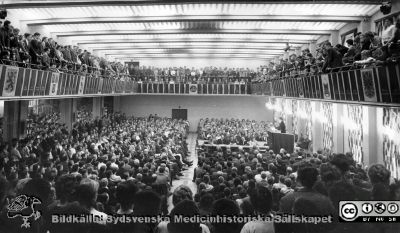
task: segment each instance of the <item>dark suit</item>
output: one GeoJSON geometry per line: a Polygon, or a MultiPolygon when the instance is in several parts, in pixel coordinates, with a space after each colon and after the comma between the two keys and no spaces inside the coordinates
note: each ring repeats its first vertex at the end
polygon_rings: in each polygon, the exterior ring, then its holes
{"type": "Polygon", "coordinates": [[[1,27],[0,32],[0,45],[6,47],[10,47],[10,35],[9,28],[1,27]]]}
{"type": "Polygon", "coordinates": [[[29,52],[32,59],[32,63],[37,64],[39,63],[39,55],[43,54],[42,53],[42,46],[41,42],[35,39],[34,39],[30,41],[29,52]]]}
{"type": "Polygon", "coordinates": [[[327,51],[327,55],[325,59],[325,62],[322,69],[324,72],[326,69],[327,68],[334,68],[343,66],[342,57],[342,56],[337,50],[333,48],[329,48],[327,51]]]}
{"type": "Polygon", "coordinates": [[[281,131],[281,133],[286,133],[286,127],[284,122],[282,121],[281,121],[277,129],[281,131]]]}

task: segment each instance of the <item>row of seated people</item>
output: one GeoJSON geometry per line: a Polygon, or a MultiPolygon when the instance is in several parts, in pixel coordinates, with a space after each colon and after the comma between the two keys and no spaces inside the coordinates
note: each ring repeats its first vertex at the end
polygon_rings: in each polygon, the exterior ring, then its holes
{"type": "MultiPolygon", "coordinates": [[[[18,141],[13,141],[10,151],[2,150],[2,170],[4,177],[0,177],[0,203],[3,208],[0,215],[0,232],[90,232],[159,232],[176,233],[193,232],[197,233],[256,232],[267,233],[294,232],[337,233],[361,231],[368,233],[381,233],[398,232],[398,226],[394,224],[345,224],[337,222],[338,206],[339,200],[400,200],[400,185],[383,165],[376,164],[364,169],[353,161],[351,154],[332,154],[320,151],[315,154],[311,154],[300,151],[288,155],[283,149],[278,154],[271,150],[261,154],[257,147],[247,152],[241,151],[219,150],[210,154],[204,151],[199,150],[199,161],[194,173],[193,181],[199,186],[195,192],[185,185],[177,187],[172,194],[173,209],[169,212],[170,220],[158,219],[150,223],[126,223],[114,224],[105,220],[109,216],[159,216],[165,213],[165,198],[169,195],[156,184],[165,180],[166,175],[173,170],[163,163],[157,164],[156,157],[157,148],[167,144],[179,144],[185,134],[187,126],[184,122],[155,118],[145,119],[128,119],[122,115],[116,114],[108,117],[108,122],[98,119],[77,125],[70,134],[58,124],[53,124],[46,118],[41,120],[47,127],[43,126],[33,141],[25,143],[22,147],[18,146],[18,141]],[[258,215],[266,217],[276,216],[281,213],[288,213],[318,216],[327,215],[334,216],[331,224],[280,224],[269,221],[252,220],[246,223],[206,222],[185,223],[174,221],[174,216],[198,216],[217,215],[221,216],[258,215]],[[13,202],[13,197],[21,194],[38,197],[42,203],[34,206],[43,213],[40,221],[32,221],[32,226],[25,230],[21,230],[22,219],[18,218],[8,219],[6,205],[13,202]],[[90,214],[104,218],[93,224],[81,223],[67,223],[51,224],[51,214],[90,214]],[[151,143],[144,139],[154,139],[153,133],[160,136],[161,144],[155,143],[155,149],[147,149],[142,145],[151,143]],[[51,138],[58,138],[65,134],[64,145],[57,143],[49,154],[43,152],[53,144],[51,138]],[[96,137],[108,134],[107,141],[96,147],[96,137]],[[124,153],[132,147],[135,147],[133,154],[124,153]],[[125,134],[130,130],[134,131],[127,138],[125,134]],[[137,123],[130,129],[129,121],[137,123]],[[129,141],[140,141],[129,145],[129,141]]],[[[170,156],[165,153],[167,158],[166,165],[170,156]]]]}
{"type": "Polygon", "coordinates": [[[339,44],[333,46],[329,41],[323,42],[317,50],[315,58],[308,48],[303,50],[301,55],[292,54],[288,59],[280,59],[278,63],[270,62],[268,66],[260,67],[263,71],[261,76],[252,81],[257,82],[264,81],[274,77],[280,77],[305,73],[331,72],[345,66],[365,67],[367,65],[379,65],[397,58],[400,56],[400,17],[394,25],[392,20],[388,18],[384,23],[384,27],[381,37],[376,33],[369,31],[365,33],[358,32],[353,39],[349,39],[345,41],[347,46],[339,44]]]}
{"type": "Polygon", "coordinates": [[[112,62],[108,61],[104,58],[92,55],[89,51],[80,49],[78,46],[64,45],[59,44],[52,38],[42,37],[40,33],[31,34],[27,32],[20,36],[20,30],[12,26],[10,21],[6,20],[0,28],[0,49],[1,47],[0,57],[3,64],[31,68],[80,74],[93,73],[105,76],[111,76],[115,78],[127,73],[126,66],[119,62],[112,62]]]}
{"type": "Polygon", "coordinates": [[[22,222],[20,218],[8,219],[7,214],[7,204],[12,203],[16,197],[22,194],[38,198],[42,203],[38,207],[43,217],[41,221],[32,221],[33,226],[27,232],[71,232],[71,228],[63,231],[64,225],[53,225],[44,217],[49,213],[85,213],[90,213],[100,217],[106,214],[129,213],[133,195],[129,192],[133,190],[141,190],[153,193],[160,199],[161,211],[166,214],[168,210],[167,201],[169,189],[173,179],[179,179],[181,172],[191,166],[192,162],[186,159],[188,152],[186,140],[189,122],[156,117],[144,118],[127,117],[123,114],[114,113],[102,118],[90,119],[82,117],[74,123],[72,130],[68,131],[65,125],[58,122],[59,114],[49,114],[42,117],[35,118],[35,127],[26,138],[19,140],[15,139],[10,143],[2,142],[0,156],[0,202],[1,206],[0,221],[0,232],[20,232],[22,222]],[[96,187],[96,191],[87,189],[96,187]]]}
{"type": "Polygon", "coordinates": [[[276,216],[284,214],[294,214],[298,216],[333,216],[331,223],[321,224],[285,224],[276,222],[255,220],[242,224],[222,224],[206,223],[201,227],[211,229],[211,232],[264,233],[325,233],[363,232],[370,233],[379,233],[398,232],[398,226],[394,224],[370,224],[359,223],[350,224],[338,222],[339,204],[340,200],[392,200],[396,201],[400,200],[400,181],[391,178],[391,172],[381,164],[375,164],[366,169],[354,161],[351,154],[333,154],[321,150],[314,154],[299,150],[291,154],[286,153],[282,148],[278,154],[271,150],[262,153],[255,147],[249,151],[242,150],[220,149],[209,154],[204,148],[199,151],[199,160],[198,165],[195,169],[193,179],[197,186],[197,193],[188,195],[187,199],[193,199],[197,204],[197,208],[192,208],[192,215],[199,213],[204,216],[211,214],[237,215],[250,216],[258,215],[267,216],[276,216]]]}
{"type": "Polygon", "coordinates": [[[225,119],[207,118],[205,119],[200,119],[198,129],[198,139],[202,140],[206,140],[212,144],[239,145],[246,145],[253,146],[258,144],[257,142],[267,142],[267,131],[273,128],[273,124],[268,122],[256,122],[255,120],[235,119],[225,119]]]}

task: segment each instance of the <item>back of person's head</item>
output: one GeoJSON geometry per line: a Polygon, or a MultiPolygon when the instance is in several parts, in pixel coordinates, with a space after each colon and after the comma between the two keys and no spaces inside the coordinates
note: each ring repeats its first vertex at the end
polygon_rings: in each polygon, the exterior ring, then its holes
{"type": "Polygon", "coordinates": [[[320,167],[321,180],[328,186],[340,180],[341,178],[341,173],[339,169],[335,166],[333,166],[330,164],[322,164],[320,167]]]}
{"type": "Polygon", "coordinates": [[[76,190],[76,197],[79,203],[85,207],[87,208],[94,207],[95,205],[95,201],[97,197],[97,193],[99,185],[98,182],[87,178],[83,178],[80,182],[76,190]]]}
{"type": "Polygon", "coordinates": [[[261,173],[261,177],[264,181],[267,177],[267,174],[265,173],[261,173]]]}
{"type": "Polygon", "coordinates": [[[272,205],[272,195],[269,189],[265,187],[261,186],[258,186],[250,195],[250,200],[255,210],[261,214],[267,214],[271,211],[272,205]]]}
{"type": "Polygon", "coordinates": [[[3,24],[4,26],[8,26],[12,23],[8,20],[7,20],[6,21],[5,20],[3,24]]]}
{"type": "Polygon", "coordinates": [[[134,214],[138,216],[154,216],[158,214],[159,214],[161,203],[161,199],[159,195],[153,191],[149,190],[142,190],[144,191],[140,191],[135,195],[133,203],[134,203],[134,214]]]}
{"type": "Polygon", "coordinates": [[[267,178],[267,182],[269,185],[273,185],[275,180],[276,179],[272,176],[270,176],[267,178]]]}
{"type": "Polygon", "coordinates": [[[37,179],[32,179],[27,182],[23,188],[21,192],[21,194],[27,195],[28,196],[32,196],[38,198],[41,202],[39,209],[43,209],[44,208],[50,203],[51,199],[51,194],[52,194],[51,190],[51,186],[49,182],[43,179],[35,178],[37,179]]]}
{"type": "Polygon", "coordinates": [[[372,198],[372,200],[389,200],[391,199],[390,188],[389,186],[384,184],[385,183],[375,183],[372,188],[372,194],[371,192],[372,198]]]}
{"type": "Polygon", "coordinates": [[[397,182],[390,185],[390,188],[391,200],[400,200],[400,181],[397,181],[397,182]]]}
{"type": "MultiPolygon", "coordinates": [[[[240,214],[240,210],[236,203],[234,201],[227,199],[223,198],[214,202],[213,206],[212,215],[215,216],[236,216],[240,214]]],[[[213,223],[214,231],[216,233],[223,233],[228,232],[237,233],[241,232],[242,224],[234,223],[213,223]]]]}
{"type": "Polygon", "coordinates": [[[206,210],[211,210],[212,206],[213,206],[214,198],[212,194],[208,193],[205,194],[200,197],[199,208],[206,210]]]}
{"type": "Polygon", "coordinates": [[[130,181],[125,181],[118,184],[116,192],[116,198],[118,202],[121,206],[123,208],[131,208],[134,200],[134,196],[138,190],[137,186],[132,182],[130,181]]]}
{"type": "Polygon", "coordinates": [[[67,174],[63,175],[58,178],[55,184],[56,194],[57,198],[61,200],[61,202],[67,201],[66,202],[72,201],[76,188],[78,184],[75,177],[73,175],[67,174]]]}
{"type": "Polygon", "coordinates": [[[354,41],[353,43],[353,39],[350,39],[346,40],[346,43],[349,45],[353,45],[354,41]]]}
{"type": "Polygon", "coordinates": [[[373,185],[379,183],[386,184],[384,185],[389,185],[390,180],[391,172],[387,169],[381,164],[375,164],[370,166],[368,170],[368,175],[370,180],[373,185]]]}
{"type": "Polygon", "coordinates": [[[231,193],[231,189],[227,187],[225,188],[224,188],[223,192],[225,197],[230,197],[231,193]]]}
{"type": "Polygon", "coordinates": [[[316,168],[310,167],[303,167],[298,170],[298,174],[297,179],[303,186],[310,189],[313,187],[317,180],[318,176],[318,171],[316,168]]]}
{"type": "MultiPolygon", "coordinates": [[[[298,216],[300,215],[305,216],[315,216],[322,215],[321,211],[319,209],[315,203],[312,200],[305,197],[299,197],[294,201],[293,208],[293,214],[294,214],[298,216]]],[[[305,233],[303,232],[312,233],[317,233],[326,232],[324,224],[304,223],[299,223],[301,224],[296,224],[296,229],[292,232],[297,233],[305,233]]]]}
{"type": "Polygon", "coordinates": [[[11,142],[12,146],[13,147],[17,147],[18,143],[18,139],[14,138],[14,140],[13,138],[11,142]]]}
{"type": "Polygon", "coordinates": [[[339,206],[339,202],[343,200],[347,200],[349,201],[353,200],[357,200],[356,192],[353,186],[353,185],[343,181],[339,181],[330,186],[328,190],[328,194],[332,202],[334,207],[337,209],[339,206]]]}
{"type": "Polygon", "coordinates": [[[196,222],[193,222],[185,223],[181,221],[177,222],[175,218],[175,216],[190,217],[194,216],[199,215],[200,212],[194,201],[190,200],[184,200],[175,205],[171,212],[170,217],[171,215],[171,222],[167,224],[169,225],[167,227],[169,233],[186,233],[190,232],[197,233],[201,233],[202,231],[201,226],[200,228],[200,223],[196,222]]]}
{"type": "Polygon", "coordinates": [[[184,200],[193,200],[193,194],[190,188],[184,185],[180,185],[175,189],[173,193],[172,200],[174,206],[180,202],[184,200]]]}
{"type": "Polygon", "coordinates": [[[283,183],[289,188],[291,188],[292,184],[292,180],[290,178],[286,178],[283,183]]]}
{"type": "Polygon", "coordinates": [[[8,191],[8,182],[6,178],[0,175],[0,205],[2,208],[8,191]]]}
{"type": "Polygon", "coordinates": [[[340,170],[342,174],[347,173],[345,172],[349,171],[351,164],[352,166],[353,161],[347,156],[343,154],[335,154],[330,162],[331,164],[335,166],[340,170]]]}

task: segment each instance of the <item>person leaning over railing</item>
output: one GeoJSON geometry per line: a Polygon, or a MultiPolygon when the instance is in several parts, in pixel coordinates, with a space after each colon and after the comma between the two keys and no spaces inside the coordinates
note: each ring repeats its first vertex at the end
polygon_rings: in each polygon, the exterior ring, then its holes
{"type": "Polygon", "coordinates": [[[325,72],[327,71],[327,68],[334,68],[343,66],[342,57],[340,53],[334,48],[332,46],[330,42],[326,42],[323,47],[323,50],[324,48],[326,54],[325,57],[325,61],[323,67],[322,66],[322,71],[325,72]]]}

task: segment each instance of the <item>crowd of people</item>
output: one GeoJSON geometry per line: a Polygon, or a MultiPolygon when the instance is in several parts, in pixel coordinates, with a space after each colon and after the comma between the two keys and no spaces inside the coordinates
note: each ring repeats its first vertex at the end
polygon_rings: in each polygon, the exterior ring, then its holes
{"type": "MultiPolygon", "coordinates": [[[[14,139],[10,144],[2,142],[0,156],[0,202],[1,206],[0,223],[0,232],[44,232],[48,231],[53,232],[85,232],[89,229],[93,230],[91,224],[83,224],[76,226],[72,224],[51,224],[50,213],[91,214],[98,216],[106,216],[106,214],[131,214],[133,206],[135,192],[141,193],[143,199],[139,204],[135,203],[135,211],[139,211],[140,204],[145,204],[142,209],[144,215],[147,207],[154,203],[146,203],[148,197],[155,198],[155,202],[160,204],[160,211],[166,215],[168,209],[167,200],[169,189],[173,179],[179,179],[181,172],[192,165],[192,161],[187,160],[187,146],[186,139],[188,131],[188,122],[181,120],[175,120],[153,116],[146,118],[127,117],[123,114],[114,113],[104,117],[94,119],[81,117],[74,124],[71,130],[59,122],[59,114],[49,114],[35,119],[35,128],[22,140],[14,139]],[[42,218],[38,221],[32,220],[30,229],[21,228],[22,219],[16,218],[9,218],[10,204],[21,194],[35,197],[40,200],[41,204],[35,207],[41,212],[42,218]]],[[[105,224],[95,225],[96,232],[109,229],[105,224]]],[[[111,232],[127,232],[122,230],[118,231],[111,232]]]]}
{"type": "Polygon", "coordinates": [[[207,226],[215,232],[267,233],[280,232],[302,233],[311,232],[320,233],[324,232],[339,233],[362,231],[363,232],[398,232],[398,224],[373,224],[357,223],[347,224],[338,222],[339,204],[340,200],[400,200],[400,182],[391,178],[390,171],[380,164],[371,165],[368,169],[363,169],[361,165],[355,163],[351,154],[333,154],[321,151],[314,153],[299,151],[289,154],[282,150],[278,153],[271,150],[262,153],[255,147],[249,150],[234,151],[222,148],[212,153],[199,151],[199,163],[195,170],[194,179],[198,188],[193,200],[198,203],[199,213],[205,215],[209,214],[242,215],[247,216],[257,214],[265,216],[275,216],[285,214],[294,214],[298,216],[333,216],[333,222],[321,224],[293,223],[289,224],[255,220],[242,224],[226,224],[222,227],[217,224],[211,224],[207,226]]]}
{"type": "Polygon", "coordinates": [[[3,64],[57,71],[72,73],[100,75],[124,80],[167,82],[172,80],[176,82],[204,82],[225,83],[239,81],[262,82],[272,78],[300,74],[324,72],[329,72],[341,67],[357,64],[363,65],[368,64],[380,64],[391,58],[400,56],[400,19],[394,24],[389,17],[384,23],[384,27],[381,36],[370,31],[365,33],[357,33],[354,38],[346,40],[344,45],[338,44],[334,46],[328,41],[322,43],[314,55],[307,49],[303,50],[301,55],[291,54],[289,58],[281,59],[277,62],[271,62],[266,66],[262,66],[255,70],[247,68],[229,68],[205,67],[201,69],[182,67],[157,68],[144,66],[133,68],[119,62],[111,62],[102,57],[95,56],[88,51],[75,46],[58,44],[53,38],[42,37],[40,33],[25,33],[21,35],[19,29],[13,27],[7,19],[0,28],[0,36],[1,60],[3,64]]]}
{"type": "Polygon", "coordinates": [[[247,82],[254,78],[258,75],[257,71],[246,68],[234,68],[208,67],[200,68],[176,67],[161,68],[141,66],[129,70],[132,77],[136,80],[156,82],[161,81],[168,81],[172,80],[176,82],[211,83],[225,83],[239,81],[247,82]]]}
{"type": "Polygon", "coordinates": [[[300,74],[324,72],[331,72],[343,67],[358,65],[362,67],[373,64],[379,65],[396,58],[400,57],[400,18],[394,23],[390,17],[384,20],[384,27],[380,37],[376,32],[369,31],[364,33],[358,32],[353,39],[348,39],[344,41],[344,45],[340,44],[333,46],[331,42],[327,41],[323,42],[317,50],[315,54],[310,53],[309,49],[304,49],[300,55],[292,54],[286,59],[281,59],[277,62],[270,62],[268,66],[260,67],[262,71],[259,76],[252,81],[259,82],[273,78],[300,74]]]}
{"type": "Polygon", "coordinates": [[[1,53],[0,57],[3,64],[22,67],[64,72],[71,73],[101,75],[105,77],[122,78],[126,78],[127,72],[126,66],[119,62],[111,62],[102,57],[95,56],[88,51],[80,49],[78,46],[64,45],[59,44],[52,38],[42,36],[37,32],[32,34],[28,33],[20,34],[20,30],[12,26],[11,21],[5,20],[0,29],[0,45],[1,53]]]}
{"type": "MultiPolygon", "coordinates": [[[[277,152],[271,150],[261,151],[254,145],[248,149],[234,149],[219,147],[211,153],[203,147],[198,148],[198,162],[194,170],[193,181],[197,188],[193,190],[183,184],[170,191],[171,179],[178,179],[181,172],[194,164],[187,160],[188,150],[186,139],[188,132],[188,122],[152,116],[145,118],[130,117],[117,113],[94,119],[88,114],[81,114],[70,131],[59,120],[59,114],[54,113],[33,119],[36,127],[22,140],[15,139],[9,144],[3,143],[0,149],[0,232],[106,232],[185,233],[189,232],[208,233],[324,233],[343,233],[361,231],[368,233],[395,233],[399,230],[397,224],[348,224],[338,222],[339,200],[400,200],[400,183],[392,178],[390,172],[383,165],[375,164],[366,169],[354,162],[351,154],[334,154],[323,151],[313,153],[298,149],[291,155],[283,149],[277,152]],[[258,216],[271,219],[283,213],[310,216],[331,216],[331,222],[321,223],[281,223],[251,218],[247,221],[227,222],[200,221],[190,222],[180,222],[174,217],[207,216],[258,216]],[[23,228],[22,210],[12,208],[21,203],[21,195],[35,199],[33,211],[39,211],[41,215],[30,214],[29,228],[23,228]],[[74,214],[78,216],[94,215],[97,220],[89,224],[85,222],[63,223],[56,216],[62,214],[74,214]],[[128,217],[158,216],[147,222],[122,222],[121,218],[128,217]],[[172,196],[172,210],[168,212],[168,196],[172,196]]],[[[264,140],[264,133],[270,125],[247,120],[230,120],[202,119],[199,128],[199,139],[212,139],[216,143],[225,144],[236,143],[240,145],[256,140],[264,140]]]]}
{"type": "Polygon", "coordinates": [[[208,140],[211,144],[238,145],[246,145],[251,146],[258,145],[258,142],[267,142],[267,132],[273,128],[273,124],[269,122],[258,122],[254,120],[236,119],[223,119],[207,118],[205,119],[200,119],[198,129],[198,139],[203,140],[208,140]]]}

